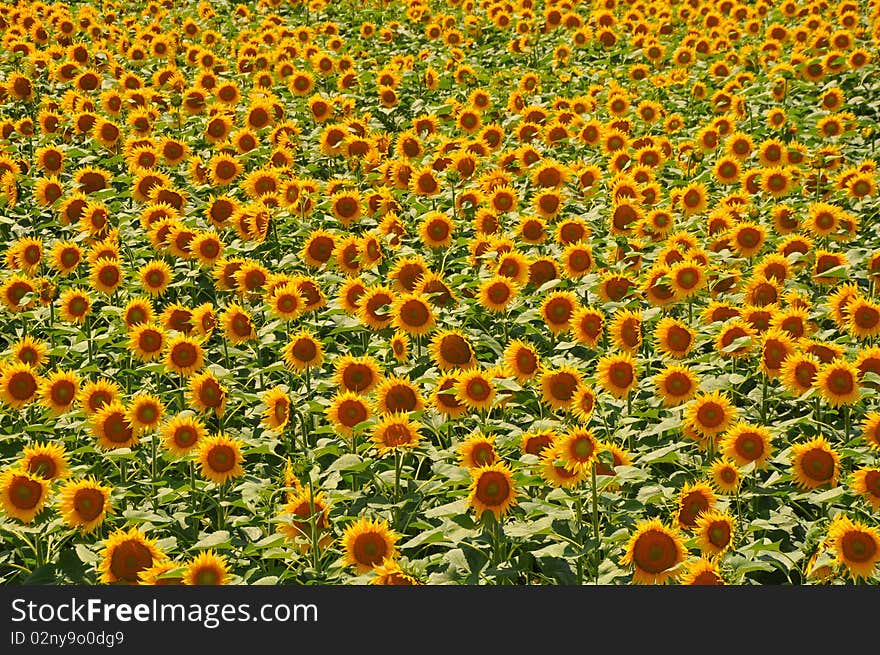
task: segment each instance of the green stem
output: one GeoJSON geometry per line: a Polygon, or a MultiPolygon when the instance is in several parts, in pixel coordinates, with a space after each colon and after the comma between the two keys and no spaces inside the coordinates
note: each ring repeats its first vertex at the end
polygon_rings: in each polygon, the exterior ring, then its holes
{"type": "Polygon", "coordinates": [[[591,486],[592,518],[593,534],[596,541],[596,567],[595,571],[596,579],[596,584],[598,584],[599,572],[599,566],[601,562],[601,541],[599,533],[598,498],[597,497],[597,482],[596,463],[593,461],[591,469],[591,486]]]}

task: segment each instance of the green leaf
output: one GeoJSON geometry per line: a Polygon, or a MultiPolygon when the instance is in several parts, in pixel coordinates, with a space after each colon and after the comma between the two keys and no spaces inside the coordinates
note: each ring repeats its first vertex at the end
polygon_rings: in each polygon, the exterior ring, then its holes
{"type": "Polygon", "coordinates": [[[230,548],[230,536],[229,532],[225,530],[221,530],[208,535],[196,542],[193,546],[193,548],[203,549],[214,548],[230,548]]]}

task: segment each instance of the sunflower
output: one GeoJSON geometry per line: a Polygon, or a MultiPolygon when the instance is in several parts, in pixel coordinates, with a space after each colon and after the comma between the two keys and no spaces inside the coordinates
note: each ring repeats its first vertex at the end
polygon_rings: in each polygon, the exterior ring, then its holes
{"type": "Polygon", "coordinates": [[[371,585],[417,586],[424,584],[415,577],[403,571],[397,561],[387,557],[382,563],[374,567],[373,572],[375,575],[370,582],[371,585]]]}
{"type": "Polygon", "coordinates": [[[840,456],[822,436],[818,436],[805,442],[794,444],[791,450],[791,463],[792,473],[796,483],[801,489],[815,489],[827,483],[832,487],[836,486],[840,470],[840,456]]]}
{"type": "Polygon", "coordinates": [[[636,386],[638,381],[637,377],[636,360],[627,353],[603,355],[598,361],[596,367],[596,372],[600,386],[607,392],[618,398],[626,398],[636,386]]]}
{"type": "Polygon", "coordinates": [[[623,566],[631,565],[634,567],[633,584],[662,584],[677,577],[680,573],[678,566],[684,561],[685,555],[684,545],[677,531],[667,527],[657,518],[637,523],[635,532],[631,535],[626,547],[626,553],[619,563],[623,566]]]}
{"type": "Polygon", "coordinates": [[[309,332],[304,329],[292,336],[283,350],[283,359],[288,368],[301,373],[308,368],[318,368],[323,361],[323,349],[321,343],[309,332]]]}
{"type": "Polygon", "coordinates": [[[142,393],[137,393],[132,398],[127,413],[127,419],[129,424],[136,433],[140,433],[153,430],[158,427],[164,413],[164,405],[158,397],[150,394],[142,393]]]}
{"type": "Polygon", "coordinates": [[[437,211],[432,211],[427,214],[420,223],[419,232],[420,237],[425,246],[434,249],[438,249],[448,247],[452,242],[455,225],[453,219],[444,214],[437,211]]]}
{"type": "Polygon", "coordinates": [[[48,498],[48,481],[41,476],[30,473],[26,470],[17,468],[11,468],[0,474],[0,501],[7,515],[24,523],[30,523],[43,508],[48,498]]]}
{"type": "Polygon", "coordinates": [[[556,369],[545,369],[541,372],[539,380],[541,391],[541,400],[553,409],[566,409],[570,406],[576,391],[583,383],[580,372],[569,366],[563,366],[556,369]]]}
{"type": "Polygon", "coordinates": [[[708,484],[700,482],[686,484],[679,493],[677,521],[680,528],[695,529],[696,521],[699,516],[713,507],[716,501],[714,493],[708,484]]]}
{"type": "Polygon", "coordinates": [[[772,435],[769,429],[763,426],[753,425],[743,421],[739,421],[728,430],[719,444],[720,451],[738,466],[743,466],[752,463],[758,468],[763,468],[772,453],[772,435]]]}
{"type": "Polygon", "coordinates": [[[421,423],[411,421],[406,413],[396,412],[383,415],[373,429],[371,437],[375,448],[380,456],[393,451],[404,449],[411,449],[417,447],[421,439],[420,431],[422,427],[421,423]]]}
{"type": "Polygon", "coordinates": [[[481,283],[479,287],[479,301],[482,306],[489,311],[496,313],[506,311],[508,306],[515,296],[517,292],[517,286],[508,279],[500,275],[496,275],[481,283]]]}
{"type": "Polygon", "coordinates": [[[698,538],[699,546],[704,556],[714,557],[723,553],[728,549],[732,547],[734,531],[734,521],[727,513],[716,510],[707,510],[698,516],[695,523],[694,530],[698,538]]]}
{"type": "Polygon", "coordinates": [[[686,216],[701,213],[706,210],[708,205],[707,198],[708,194],[706,186],[700,182],[692,182],[680,190],[679,201],[682,210],[686,216]]]}
{"type": "Polygon", "coordinates": [[[880,413],[872,411],[865,416],[862,423],[862,436],[870,450],[880,451],[880,413]]]}
{"type": "Polygon", "coordinates": [[[141,284],[146,292],[152,296],[159,296],[163,294],[172,280],[172,272],[170,266],[163,260],[152,260],[139,269],[138,276],[141,284]]]}
{"type": "Polygon", "coordinates": [[[110,496],[113,488],[104,486],[92,477],[69,481],[60,490],[58,509],[67,526],[73,529],[79,528],[83,534],[91,532],[102,524],[107,514],[111,511],[110,496]]]}
{"type": "Polygon", "coordinates": [[[814,387],[815,381],[822,362],[814,355],[803,352],[794,352],[783,360],[779,373],[784,386],[794,395],[802,395],[814,387]]]}
{"type": "Polygon", "coordinates": [[[722,494],[733,494],[738,491],[741,480],[741,476],[736,464],[726,457],[719,457],[713,461],[710,467],[710,480],[715,490],[722,494]]]}
{"type": "Polygon", "coordinates": [[[128,348],[132,352],[142,361],[150,361],[160,357],[165,347],[166,335],[165,331],[160,327],[153,323],[142,323],[134,326],[129,333],[129,339],[128,348]]]}
{"type": "Polygon", "coordinates": [[[593,307],[583,307],[575,311],[570,322],[571,330],[577,341],[591,348],[596,348],[600,339],[603,335],[605,324],[605,316],[601,309],[593,307]]]}
{"type": "Polygon", "coordinates": [[[455,388],[455,398],[471,410],[488,410],[492,407],[496,394],[496,390],[490,373],[476,368],[467,371],[463,371],[458,374],[458,383],[455,388]]]}
{"type": "Polygon", "coordinates": [[[795,354],[796,346],[786,332],[776,329],[770,329],[762,336],[761,345],[761,369],[769,379],[774,379],[782,375],[782,368],[787,359],[795,354]]]}
{"type": "MultiPolygon", "coordinates": [[[[281,514],[290,514],[290,518],[283,519],[277,526],[277,532],[284,535],[287,540],[298,544],[302,552],[308,552],[311,548],[312,524],[311,517],[314,516],[314,527],[318,536],[329,529],[329,509],[323,493],[318,493],[313,497],[307,489],[298,488],[298,491],[288,493],[288,501],[282,508],[281,514]]],[[[333,540],[329,534],[318,538],[318,548],[324,548],[333,540]]],[[[293,480],[296,484],[285,483],[285,486],[295,486],[299,484],[299,480],[293,480]]]]}
{"type": "Polygon", "coordinates": [[[564,291],[560,291],[549,294],[541,304],[541,313],[545,323],[555,335],[569,330],[571,320],[575,312],[579,307],[578,301],[573,293],[564,291]]]}
{"type": "Polygon", "coordinates": [[[390,529],[386,521],[378,519],[369,519],[362,517],[344,530],[342,537],[342,544],[345,552],[343,564],[355,566],[358,574],[363,574],[382,564],[388,558],[394,559],[398,555],[396,544],[400,537],[397,533],[390,529]]]}
{"type": "Polygon", "coordinates": [[[85,382],[79,392],[78,397],[83,407],[87,414],[93,415],[100,411],[104,406],[118,402],[120,399],[120,392],[118,384],[114,381],[103,378],[99,378],[98,380],[85,382]]]}
{"type": "Polygon", "coordinates": [[[296,285],[290,282],[276,286],[268,296],[267,301],[271,313],[280,319],[288,321],[296,319],[302,312],[304,308],[304,301],[296,285]]]}
{"type": "Polygon", "coordinates": [[[133,527],[126,531],[119,529],[113,532],[108,538],[104,539],[104,548],[101,554],[102,560],[99,566],[100,580],[103,584],[119,583],[126,584],[135,584],[139,582],[139,574],[166,559],[164,553],[158,548],[155,539],[150,539],[137,528],[133,527]]]}
{"type": "Polygon", "coordinates": [[[46,357],[47,346],[45,342],[35,339],[29,335],[25,335],[21,338],[10,345],[11,357],[21,363],[28,365],[34,370],[38,370],[44,362],[46,357]]]}
{"type": "Polygon", "coordinates": [[[218,417],[222,417],[225,412],[228,396],[227,390],[210,370],[191,376],[189,382],[189,403],[200,412],[206,412],[213,411],[218,417]]]}
{"type": "Polygon", "coordinates": [[[476,363],[472,346],[464,334],[456,330],[444,330],[435,334],[430,343],[430,349],[433,360],[441,371],[445,371],[458,368],[465,369],[473,367],[476,363]]]}
{"type": "Polygon", "coordinates": [[[152,303],[149,298],[137,297],[130,300],[123,309],[123,319],[126,329],[130,331],[136,326],[154,321],[155,312],[152,303]]]}
{"type": "Polygon", "coordinates": [[[470,469],[472,480],[468,502],[474,509],[479,520],[485,511],[491,511],[498,522],[510,510],[511,506],[517,504],[516,497],[517,492],[513,482],[512,473],[505,462],[497,462],[490,465],[470,469]]]}
{"type": "Polygon", "coordinates": [[[850,405],[858,402],[861,396],[859,385],[859,371],[854,365],[842,358],[838,358],[831,362],[820,367],[816,375],[815,385],[823,399],[833,406],[850,405]]]}
{"type": "Polygon", "coordinates": [[[337,359],[334,363],[334,379],[339,387],[348,391],[360,394],[367,394],[380,382],[380,374],[378,362],[371,356],[353,357],[348,354],[337,359]]]}
{"type": "Polygon", "coordinates": [[[864,497],[871,506],[874,511],[880,510],[880,468],[872,468],[864,467],[853,472],[851,487],[858,494],[864,497]]]}
{"type": "Polygon", "coordinates": [[[201,475],[206,479],[220,485],[245,474],[241,464],[245,461],[241,451],[243,444],[239,439],[229,437],[222,432],[199,440],[198,445],[198,457],[201,475]]]}
{"type": "Polygon", "coordinates": [[[18,362],[0,367],[0,398],[5,403],[15,409],[20,409],[37,397],[42,382],[35,370],[26,364],[18,362]]]}
{"type": "Polygon", "coordinates": [[[668,365],[652,378],[665,407],[672,407],[680,405],[692,398],[699,387],[699,380],[697,376],[684,366],[674,365],[668,365]]]}
{"type": "Polygon", "coordinates": [[[123,282],[123,273],[118,261],[107,258],[102,258],[97,260],[91,269],[89,281],[92,287],[96,290],[108,295],[112,294],[123,282]]]}
{"type": "Polygon", "coordinates": [[[169,338],[165,346],[164,364],[167,369],[186,376],[190,376],[204,366],[204,352],[200,340],[179,333],[169,338]]]}
{"type": "Polygon", "coordinates": [[[83,257],[82,250],[77,244],[72,241],[58,241],[49,252],[49,266],[63,275],[69,275],[75,271],[82,261],[83,257]]]}
{"type": "Polygon", "coordinates": [[[358,425],[368,420],[372,413],[370,403],[356,393],[350,391],[338,392],[326,410],[327,417],[337,432],[344,436],[350,436],[358,425]]]}
{"type": "Polygon", "coordinates": [[[67,288],[61,295],[59,299],[61,318],[65,321],[72,323],[84,323],[87,316],[91,310],[92,302],[87,292],[76,288],[67,288]]]}
{"type": "Polygon", "coordinates": [[[846,305],[846,312],[849,319],[847,325],[848,330],[852,335],[862,339],[871,338],[880,334],[880,304],[868,299],[856,296],[846,305]]]}
{"type": "Polygon", "coordinates": [[[79,390],[79,377],[74,373],[69,371],[57,370],[48,375],[40,381],[39,398],[41,404],[50,409],[54,415],[59,415],[70,409],[74,403],[79,390]]]}
{"type": "Polygon", "coordinates": [[[593,267],[594,263],[594,259],[591,247],[585,242],[579,241],[570,244],[565,247],[561,256],[561,260],[566,274],[571,280],[576,280],[588,274],[593,267]]]}
{"type": "Polygon", "coordinates": [[[685,411],[685,417],[695,428],[701,434],[705,437],[711,437],[724,432],[736,417],[737,409],[723,392],[717,390],[708,393],[702,392],[690,403],[685,411]]]}
{"type": "Polygon", "coordinates": [[[378,385],[375,390],[376,406],[379,414],[408,413],[424,409],[424,401],[417,386],[411,382],[408,378],[395,376],[386,376],[378,385]]]}
{"type": "Polygon", "coordinates": [[[679,581],[680,585],[724,585],[725,583],[717,560],[709,559],[703,557],[695,560],[687,566],[686,570],[682,575],[679,581]]]}
{"type": "Polygon", "coordinates": [[[556,438],[552,446],[556,460],[562,464],[568,470],[574,472],[587,472],[598,461],[597,457],[602,446],[590,431],[581,427],[574,427],[556,438]]]}
{"type": "Polygon", "coordinates": [[[665,355],[678,359],[685,357],[693,347],[696,335],[694,331],[684,323],[671,317],[664,317],[657,324],[654,330],[654,336],[656,347],[665,355]]]}
{"type": "Polygon", "coordinates": [[[430,304],[424,297],[414,294],[403,294],[396,297],[393,302],[391,308],[393,326],[414,336],[419,336],[429,333],[437,322],[430,304]]]}
{"type": "Polygon", "coordinates": [[[431,394],[431,403],[438,412],[451,419],[458,418],[464,415],[468,412],[468,407],[457,399],[456,394],[456,388],[458,384],[458,374],[452,372],[438,376],[437,385],[431,394]]]}
{"type": "Polygon", "coordinates": [[[640,311],[634,311],[626,309],[616,311],[608,327],[608,331],[612,342],[617,349],[625,351],[631,354],[636,353],[642,342],[642,315],[640,311]]]}
{"type": "Polygon", "coordinates": [[[856,580],[863,577],[870,578],[874,575],[877,564],[880,560],[880,534],[876,528],[859,521],[854,521],[845,515],[840,513],[828,527],[828,539],[834,551],[837,564],[842,565],[850,576],[856,580]]]}
{"type": "Polygon", "coordinates": [[[164,447],[173,457],[183,457],[198,447],[199,443],[207,434],[204,424],[196,417],[181,412],[163,425],[160,432],[164,447]]]}
{"type": "Polygon", "coordinates": [[[217,555],[210,549],[199,553],[185,564],[186,569],[183,575],[183,582],[187,585],[223,585],[228,583],[230,579],[227,560],[223,555],[217,555]]]}
{"type": "Polygon", "coordinates": [[[466,468],[477,468],[494,464],[498,459],[494,444],[494,436],[485,436],[480,432],[476,432],[461,443],[458,447],[459,460],[462,466],[466,468]]]}
{"type": "Polygon", "coordinates": [[[234,344],[244,343],[256,338],[256,330],[250,315],[245,309],[238,304],[233,302],[227,305],[220,319],[222,325],[224,330],[224,337],[234,344]]]}
{"type": "Polygon", "coordinates": [[[523,383],[535,377],[540,366],[540,360],[538,355],[534,348],[520,340],[511,340],[505,349],[503,356],[506,371],[515,378],[518,382],[523,383]]]}
{"type": "Polygon", "coordinates": [[[362,322],[373,330],[381,330],[391,325],[395,317],[389,308],[395,303],[395,294],[388,288],[384,286],[371,286],[366,288],[360,299],[360,305],[358,309],[358,315],[362,322]]]}

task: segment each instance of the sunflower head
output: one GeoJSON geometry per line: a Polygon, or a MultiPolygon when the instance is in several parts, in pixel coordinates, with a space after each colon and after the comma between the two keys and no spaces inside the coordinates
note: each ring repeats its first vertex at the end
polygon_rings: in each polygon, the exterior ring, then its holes
{"type": "Polygon", "coordinates": [[[388,525],[384,520],[362,517],[345,529],[342,539],[345,553],[344,558],[344,564],[355,566],[358,573],[363,574],[382,564],[388,558],[395,558],[397,554],[396,544],[399,539],[399,535],[390,529],[388,525]]]}

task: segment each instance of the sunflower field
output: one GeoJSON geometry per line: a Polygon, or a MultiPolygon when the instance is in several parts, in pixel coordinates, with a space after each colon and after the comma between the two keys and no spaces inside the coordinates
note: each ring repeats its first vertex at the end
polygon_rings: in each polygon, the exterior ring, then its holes
{"type": "Polygon", "coordinates": [[[94,0],[87,2],[15,2],[0,5],[0,579],[5,584],[475,585],[680,584],[787,585],[880,583],[880,205],[876,156],[880,127],[879,0],[261,0],[242,3],[94,0]]]}

